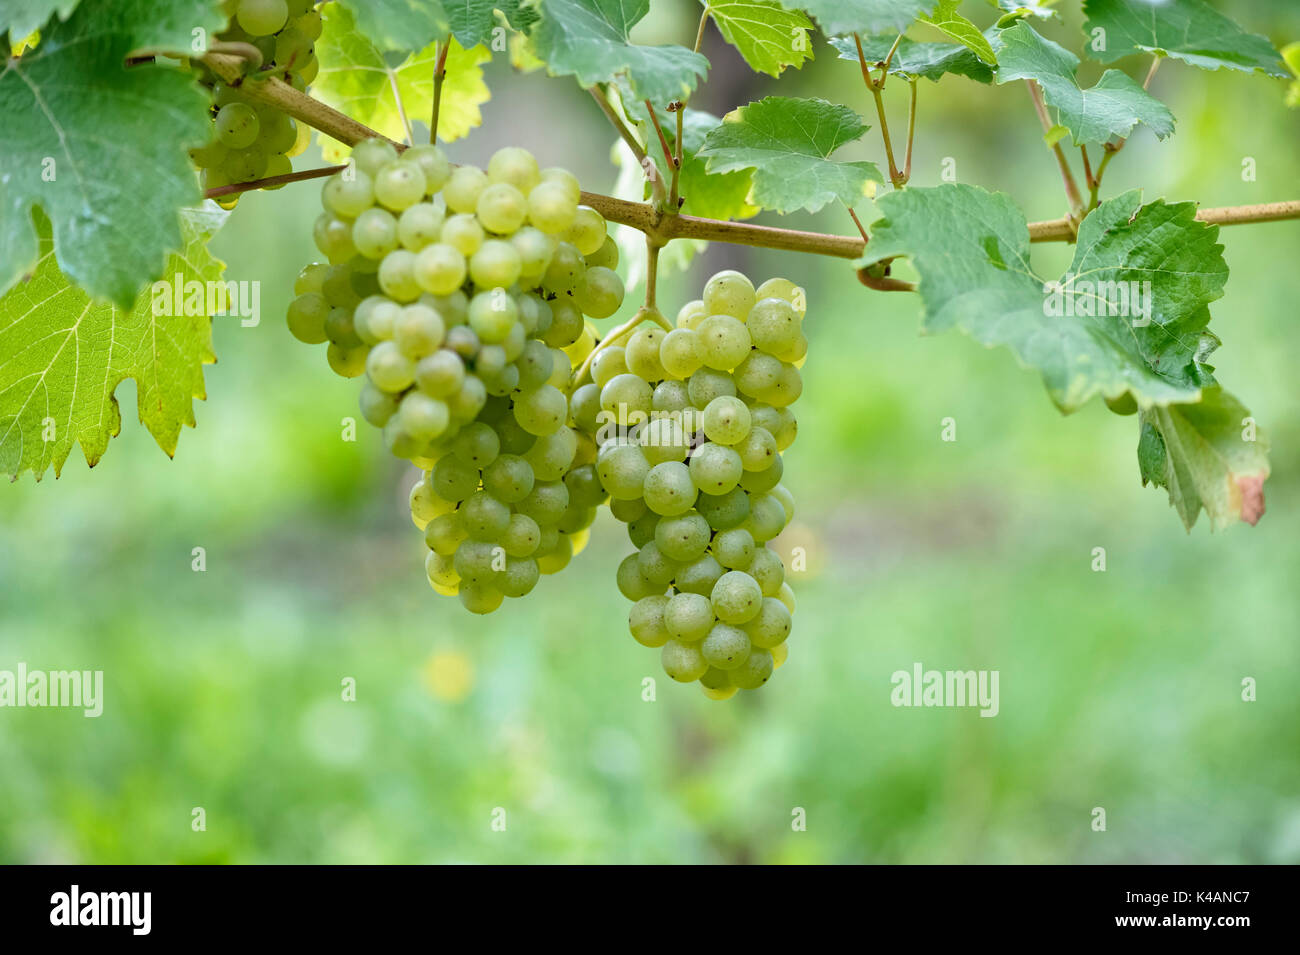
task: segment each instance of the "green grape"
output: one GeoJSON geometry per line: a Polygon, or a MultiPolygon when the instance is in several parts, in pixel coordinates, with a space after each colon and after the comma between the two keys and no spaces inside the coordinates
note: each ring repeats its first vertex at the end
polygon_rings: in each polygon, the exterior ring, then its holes
{"type": "Polygon", "coordinates": [[[508,184],[525,194],[540,182],[540,174],[537,161],[529,151],[519,147],[503,147],[495,152],[489,161],[486,174],[493,184],[508,184]]]}
{"type": "Polygon", "coordinates": [[[741,488],[736,487],[726,493],[716,496],[702,493],[696,503],[696,508],[712,527],[718,530],[727,530],[741,525],[749,518],[751,510],[750,498],[741,488]]]}
{"type": "Polygon", "coordinates": [[[329,266],[317,263],[303,267],[295,281],[293,289],[295,295],[301,295],[311,292],[322,292],[323,283],[329,272],[329,266]]]}
{"type": "Polygon", "coordinates": [[[617,269],[620,258],[617,242],[610,236],[606,236],[605,240],[600,249],[593,253],[583,257],[588,267],[604,267],[612,270],[617,269]]]}
{"type": "Polygon", "coordinates": [[[504,535],[508,527],[511,514],[509,506],[484,489],[470,495],[461,508],[462,521],[471,539],[488,542],[496,542],[504,535]]]}
{"type": "Polygon", "coordinates": [[[574,221],[561,237],[566,242],[575,246],[581,255],[589,255],[599,250],[605,241],[607,225],[602,215],[590,206],[578,206],[574,221]]]}
{"type": "Polygon", "coordinates": [[[628,342],[625,351],[625,360],[629,371],[648,381],[658,381],[666,377],[665,368],[660,359],[661,346],[665,338],[663,330],[655,326],[647,326],[637,331],[628,342]]]}
{"type": "Polygon", "coordinates": [[[571,539],[566,535],[559,533],[556,546],[544,554],[540,553],[537,559],[541,573],[548,575],[558,573],[566,567],[572,558],[573,550],[571,539]]]}
{"type": "Polygon", "coordinates": [[[785,521],[787,525],[792,521],[795,513],[795,503],[792,493],[782,484],[779,483],[771,488],[769,493],[781,503],[785,513],[785,521]]]}
{"type": "Polygon", "coordinates": [[[492,543],[474,539],[467,539],[456,551],[453,560],[453,565],[456,572],[465,582],[492,586],[497,580],[498,571],[495,566],[500,564],[492,543]]]}
{"type": "Polygon", "coordinates": [[[326,341],[325,320],[330,308],[324,297],[317,292],[308,292],[301,295],[290,304],[287,313],[287,324],[294,337],[307,344],[318,344],[326,341]]]}
{"type": "Polygon", "coordinates": [[[325,329],[327,337],[330,341],[343,346],[352,347],[362,344],[360,339],[355,330],[352,319],[353,312],[350,308],[334,307],[326,314],[325,329]]]}
{"type": "Polygon", "coordinates": [[[621,562],[616,573],[616,581],[619,591],[625,598],[634,602],[656,594],[662,593],[662,588],[658,588],[644,577],[640,572],[638,559],[639,555],[635,553],[630,555],[621,562]]]}
{"type": "Polygon", "coordinates": [[[527,198],[528,221],[541,232],[553,235],[565,233],[574,224],[578,209],[578,201],[563,184],[552,182],[542,182],[529,191],[527,198]]]}
{"type": "Polygon", "coordinates": [[[704,432],[711,442],[723,445],[735,445],[744,440],[751,430],[751,414],[744,402],[733,396],[719,396],[711,401],[702,412],[701,421],[704,432]]]}
{"type": "Polygon", "coordinates": [[[740,457],[745,472],[761,472],[769,469],[778,458],[778,454],[775,439],[765,428],[754,426],[741,441],[734,444],[734,449],[740,457]]]}
{"type": "Polygon", "coordinates": [[[599,396],[599,387],[592,382],[579,387],[574,391],[570,401],[571,422],[576,427],[585,432],[594,434],[598,426],[597,417],[600,413],[599,396]]]}
{"type": "Polygon", "coordinates": [[[699,680],[705,695],[714,700],[724,700],[729,698],[737,692],[737,688],[732,684],[728,673],[715,667],[711,667],[699,680]]]}
{"type": "Polygon", "coordinates": [[[531,340],[525,344],[517,362],[520,374],[520,389],[530,390],[548,382],[554,370],[554,363],[551,351],[543,342],[531,340]]]}
{"type": "Polygon", "coordinates": [[[485,403],[487,396],[485,387],[479,379],[472,375],[467,375],[460,391],[449,398],[447,402],[454,420],[464,422],[471,421],[479,412],[485,403]]]}
{"type": "MultiPolygon", "coordinates": [[[[415,372],[416,385],[424,393],[434,398],[445,399],[459,391],[463,384],[466,372],[464,363],[460,357],[450,350],[440,349],[428,354],[417,362],[415,372]]],[[[402,350],[409,354],[409,349],[402,350]]],[[[403,347],[399,341],[399,348],[403,347]]]]}
{"type": "MultiPolygon", "coordinates": [[[[631,542],[639,550],[654,541],[660,516],[647,508],[644,513],[628,524],[628,535],[631,542]]],[[[660,582],[666,586],[667,580],[660,582]]]]}
{"type": "Polygon", "coordinates": [[[454,561],[437,553],[431,552],[426,559],[426,573],[431,584],[444,587],[455,587],[460,584],[461,578],[454,568],[454,561]]]}
{"type": "Polygon", "coordinates": [[[557,529],[564,534],[573,535],[591,526],[595,519],[597,511],[595,507],[582,508],[571,503],[570,507],[565,511],[557,525],[557,529]]]}
{"type": "Polygon", "coordinates": [[[640,548],[638,556],[638,565],[642,574],[649,580],[662,588],[666,588],[672,581],[681,567],[680,563],[669,558],[660,551],[652,537],[640,548]]]}
{"type": "Polygon", "coordinates": [[[298,0],[290,4],[290,14],[293,19],[293,27],[302,32],[314,42],[319,39],[323,31],[323,24],[320,12],[310,9],[312,0],[298,0]],[[296,7],[306,7],[302,15],[295,15],[296,7]]]}
{"type": "Polygon", "coordinates": [[[296,123],[292,118],[281,112],[275,111],[268,114],[265,119],[261,119],[263,141],[268,152],[274,154],[288,154],[294,147],[298,138],[298,128],[296,123]]]}
{"type": "MultiPolygon", "coordinates": [[[[354,148],[351,155],[351,161],[358,176],[363,175],[367,176],[367,182],[383,168],[398,159],[398,152],[389,142],[376,138],[372,138],[363,141],[354,148]]],[[[373,192],[371,200],[373,203],[373,192]]]]}
{"type": "Polygon", "coordinates": [[[788,363],[796,364],[806,357],[808,350],[809,344],[807,337],[802,331],[791,347],[780,352],[775,356],[788,363]]]}
{"type": "Polygon", "coordinates": [[[576,342],[583,333],[585,322],[581,313],[573,303],[564,299],[556,299],[550,303],[552,314],[552,323],[542,340],[549,346],[555,348],[564,348],[576,342]]]}
{"type": "Polygon", "coordinates": [[[678,592],[699,594],[708,597],[716,583],[726,571],[712,554],[706,554],[693,562],[685,565],[679,571],[674,581],[678,592]]]}
{"type": "Polygon", "coordinates": [[[614,376],[602,387],[600,397],[601,409],[620,425],[630,425],[638,415],[648,419],[651,410],[652,390],[649,384],[635,375],[627,373],[614,376]]]}
{"type": "Polygon", "coordinates": [[[441,207],[430,202],[422,202],[411,206],[403,211],[397,221],[397,235],[402,246],[411,251],[418,252],[439,240],[446,213],[441,207]]]}
{"type": "Polygon", "coordinates": [[[454,169],[442,189],[443,196],[449,209],[457,213],[475,213],[479,195],[488,184],[488,177],[483,171],[473,166],[463,165],[454,169]]]}
{"type": "Polygon", "coordinates": [[[423,172],[418,163],[398,161],[385,164],[375,175],[373,185],[376,201],[396,212],[400,212],[422,201],[426,191],[426,184],[423,172]]]}
{"type": "Polygon", "coordinates": [[[696,329],[677,328],[662,337],[658,358],[664,373],[658,377],[670,376],[680,379],[690,378],[703,364],[701,343],[696,329]]]}
{"type": "Polygon", "coordinates": [[[656,523],[654,534],[654,539],[661,552],[671,559],[683,563],[693,563],[701,557],[709,546],[711,531],[707,521],[695,511],[689,511],[684,514],[664,517],[656,523]]]}
{"type": "Polygon", "coordinates": [[[522,261],[512,242],[494,239],[489,239],[470,257],[469,269],[471,278],[475,285],[481,288],[506,288],[515,284],[521,273],[522,261]]]}
{"type": "Polygon", "coordinates": [[[750,353],[734,371],[734,381],[739,392],[760,399],[776,386],[782,374],[782,362],[774,356],[755,350],[750,353]]]}
{"type": "Polygon", "coordinates": [[[784,581],[784,566],[779,556],[773,551],[764,546],[757,548],[753,559],[747,571],[759,584],[764,597],[773,597],[777,596],[784,581]]]}
{"type": "Polygon", "coordinates": [[[410,359],[401,352],[395,344],[389,341],[383,341],[372,348],[367,359],[366,371],[374,385],[381,390],[390,393],[398,393],[409,387],[414,381],[414,365],[410,359]]]}
{"type": "Polygon", "coordinates": [[[629,628],[633,638],[644,646],[655,648],[663,646],[668,640],[670,636],[664,626],[663,613],[669,598],[661,594],[643,597],[632,605],[629,615],[629,628]]]}
{"type": "Polygon", "coordinates": [[[596,319],[602,319],[613,315],[622,305],[625,289],[621,278],[611,269],[600,267],[585,268],[585,280],[575,291],[575,300],[584,313],[596,319]]]}
{"type": "Polygon", "coordinates": [[[392,395],[384,392],[375,387],[371,382],[367,381],[362,386],[359,402],[362,415],[373,426],[382,428],[396,412],[398,405],[397,399],[392,395]]]}
{"type": "Polygon", "coordinates": [[[365,344],[374,345],[381,341],[393,338],[396,324],[402,313],[403,308],[383,295],[368,296],[357,305],[353,319],[355,332],[365,344]]]}
{"type": "Polygon", "coordinates": [[[720,532],[715,537],[712,544],[712,551],[721,565],[731,570],[744,570],[750,566],[756,553],[755,541],[750,533],[742,528],[737,528],[720,532]]]}
{"type": "Polygon", "coordinates": [[[695,329],[709,314],[706,310],[702,300],[695,300],[685,304],[679,311],[676,317],[675,323],[678,328],[695,329]]]}
{"type": "Polygon", "coordinates": [[[358,295],[354,287],[352,272],[349,266],[342,264],[329,266],[329,271],[322,283],[321,290],[327,302],[332,306],[347,308],[354,308],[361,304],[362,298],[358,295]]]}
{"type": "Polygon", "coordinates": [[[790,610],[777,598],[770,596],[764,596],[759,613],[745,624],[744,628],[754,646],[760,648],[769,649],[783,643],[788,637],[792,628],[792,618],[790,610]]]}
{"type": "Polygon", "coordinates": [[[736,271],[728,270],[717,273],[709,279],[705,286],[703,297],[704,307],[709,316],[725,315],[744,320],[756,302],[753,285],[747,277],[736,271]]]}
{"type": "Polygon", "coordinates": [[[328,179],[322,189],[322,200],[325,208],[343,218],[355,218],[362,212],[374,205],[375,199],[373,180],[367,173],[359,168],[345,170],[335,174],[328,179]]]}
{"type": "Polygon", "coordinates": [[[689,442],[679,420],[672,417],[658,417],[648,422],[638,433],[638,440],[648,461],[653,467],[666,462],[684,462],[688,453],[689,442]]]}
{"type": "MultiPolygon", "coordinates": [[[[517,321],[518,311],[513,298],[502,289],[494,289],[476,294],[470,301],[468,317],[470,327],[478,336],[481,341],[488,344],[497,344],[504,341],[517,321]]],[[[504,349],[501,361],[504,365],[504,349]]]]}
{"type": "Polygon", "coordinates": [[[652,398],[652,410],[657,413],[666,414],[677,414],[680,420],[680,413],[691,406],[688,388],[684,381],[662,381],[655,387],[652,398]]]}
{"type": "Polygon", "coordinates": [[[452,172],[452,166],[441,148],[431,144],[419,144],[407,149],[400,157],[402,161],[418,163],[422,171],[427,192],[433,194],[439,192],[447,182],[452,172]]]}
{"type": "Polygon", "coordinates": [[[531,493],[516,505],[517,511],[531,517],[544,529],[552,526],[560,520],[568,506],[569,500],[567,487],[561,482],[536,482],[531,493]]]}
{"type": "Polygon", "coordinates": [[[395,415],[384,427],[383,436],[385,444],[393,455],[409,460],[414,458],[422,449],[422,444],[402,430],[398,420],[395,415]]]}
{"type": "Polygon", "coordinates": [[[459,592],[459,598],[463,606],[472,613],[479,614],[485,614],[493,612],[500,607],[504,599],[504,594],[500,589],[484,585],[466,583],[461,585],[459,592]]]}
{"type": "Polygon", "coordinates": [[[447,218],[443,225],[440,240],[456,248],[466,257],[472,256],[484,243],[486,236],[482,226],[474,215],[461,213],[447,218]]]}
{"type": "Polygon", "coordinates": [[[577,466],[562,477],[569,491],[571,504],[584,508],[595,508],[607,500],[608,496],[600,482],[593,464],[577,466]]]}
{"type": "MultiPolygon", "coordinates": [[[[274,154],[269,157],[265,171],[263,175],[266,179],[292,174],[292,164],[286,156],[278,154],[274,154]]],[[[262,185],[263,189],[272,191],[284,188],[285,182],[273,185],[262,185]]]]}
{"type": "Polygon", "coordinates": [[[537,560],[526,557],[522,559],[513,558],[506,561],[506,569],[500,574],[500,587],[505,596],[513,598],[524,597],[534,589],[540,577],[540,568],[537,560]]]}
{"type": "Polygon", "coordinates": [[[793,403],[802,393],[802,378],[798,370],[793,365],[783,364],[781,376],[774,385],[763,396],[766,401],[776,407],[783,408],[793,403]]]}
{"type": "Polygon", "coordinates": [[[268,167],[269,157],[258,145],[243,149],[230,149],[222,163],[221,171],[231,183],[251,182],[263,177],[268,167]]]}
{"type": "Polygon", "coordinates": [[[743,664],[751,652],[751,645],[748,635],[736,626],[720,621],[714,625],[700,644],[700,649],[704,658],[712,667],[722,670],[734,670],[743,664]]]}
{"type": "Polygon", "coordinates": [[[398,243],[397,228],[397,220],[385,210],[372,207],[361,213],[353,224],[352,233],[353,244],[361,255],[374,259],[380,259],[396,248],[398,243]]]}
{"type": "Polygon", "coordinates": [[[777,455],[763,471],[746,471],[742,476],[740,482],[741,487],[752,494],[760,494],[772,491],[782,478],[784,465],[781,457],[777,455]]]}
{"type": "Polygon", "coordinates": [[[445,557],[453,557],[460,544],[467,539],[468,535],[463,526],[458,512],[454,511],[436,516],[425,528],[425,538],[427,546],[435,553],[445,557]]]}
{"type": "Polygon", "coordinates": [[[581,191],[579,182],[575,176],[567,170],[557,167],[551,167],[541,171],[539,182],[555,183],[560,185],[565,190],[565,194],[571,197],[575,204],[580,201],[581,191]]]}
{"type": "Polygon", "coordinates": [[[417,391],[411,391],[401,400],[397,415],[397,419],[403,431],[418,441],[429,442],[446,431],[450,418],[446,404],[417,391]]]}
{"type": "Polygon", "coordinates": [[[313,228],[313,235],[316,246],[331,262],[336,264],[352,258],[357,253],[351,237],[351,223],[327,212],[318,217],[313,228]]]}
{"type": "Polygon", "coordinates": [[[190,159],[200,168],[220,167],[228,152],[228,148],[218,139],[214,139],[200,148],[189,150],[190,159]]]}
{"type": "Polygon", "coordinates": [[[795,600],[792,588],[785,582],[783,582],[776,597],[787,607],[792,615],[795,611],[795,600]]]}
{"type": "Polygon", "coordinates": [[[242,102],[232,102],[220,108],[215,119],[215,129],[217,137],[221,144],[231,150],[244,150],[251,146],[258,139],[260,131],[260,123],[254,108],[242,102]]]}
{"type": "Polygon", "coordinates": [[[505,454],[497,457],[483,472],[483,486],[494,498],[508,504],[519,502],[530,493],[535,483],[534,472],[525,459],[515,455],[505,454]]]}
{"type": "Polygon", "coordinates": [[[474,359],[481,352],[482,345],[476,333],[466,325],[457,325],[449,328],[445,346],[467,361],[474,359]]]}
{"type": "Polygon", "coordinates": [[[690,377],[687,384],[688,394],[691,405],[698,408],[707,407],[710,402],[721,396],[736,396],[735,385],[730,376],[710,368],[701,368],[690,377]]]}
{"type": "Polygon", "coordinates": [[[331,343],[327,349],[327,361],[333,371],[341,377],[354,378],[365,373],[368,350],[364,345],[347,346],[331,343]]]}
{"type": "Polygon", "coordinates": [[[683,514],[693,506],[698,492],[692,478],[692,473],[685,464],[673,461],[656,464],[647,474],[644,484],[643,495],[649,509],[662,516],[672,516],[683,514]]]}
{"type": "Polygon", "coordinates": [[[513,234],[509,240],[519,257],[520,267],[519,278],[534,285],[541,277],[549,265],[555,246],[555,240],[532,226],[524,226],[513,234]]]}
{"type": "Polygon", "coordinates": [[[765,542],[779,535],[786,525],[785,510],[779,500],[769,494],[755,494],[750,496],[751,512],[741,525],[750,532],[757,542],[765,542]]]}
{"type": "Polygon", "coordinates": [[[467,263],[465,257],[458,249],[448,244],[437,242],[422,249],[415,257],[412,268],[412,275],[419,288],[434,295],[449,295],[455,292],[464,281],[467,273],[467,263]]]}
{"type": "Polygon", "coordinates": [[[513,233],[523,225],[527,216],[528,206],[526,196],[508,182],[497,181],[487,185],[478,195],[475,208],[476,213],[485,230],[492,233],[503,234],[513,233]]]}
{"type": "Polygon", "coordinates": [[[238,26],[253,36],[266,36],[277,33],[285,26],[289,16],[289,8],[285,0],[240,0],[236,15],[238,26]]]}
{"type": "Polygon", "coordinates": [[[791,303],[795,308],[796,315],[802,320],[806,307],[806,297],[803,289],[787,279],[781,278],[771,278],[759,285],[755,292],[756,301],[761,301],[767,298],[779,298],[791,303]]]}
{"type": "Polygon", "coordinates": [[[801,334],[801,322],[790,303],[780,298],[769,298],[758,302],[747,315],[746,324],[754,347],[770,354],[777,355],[795,346],[801,334]]]}
{"type": "Polygon", "coordinates": [[[495,424],[501,439],[503,452],[522,455],[532,448],[538,437],[523,427],[517,420],[517,414],[512,413],[505,416],[495,424]]]}
{"type": "Polygon", "coordinates": [[[556,246],[542,279],[542,285],[546,290],[557,294],[574,291],[584,283],[587,269],[584,259],[576,247],[567,242],[561,241],[556,246]]]}
{"type": "Polygon", "coordinates": [[[751,343],[749,332],[743,322],[729,315],[714,314],[702,321],[696,328],[700,343],[700,355],[704,365],[709,368],[724,371],[735,368],[743,362],[750,353],[751,343]]]}
{"type": "Polygon", "coordinates": [[[525,514],[515,513],[510,516],[506,531],[502,537],[501,544],[509,556],[516,558],[524,558],[532,556],[539,548],[541,541],[541,529],[534,519],[525,514]]]}
{"type": "Polygon", "coordinates": [[[707,636],[716,622],[709,597],[696,593],[676,593],[670,599],[664,610],[664,621],[666,629],[674,639],[687,644],[697,643],[707,636]]]}
{"type": "Polygon", "coordinates": [[[278,69],[289,69],[305,64],[313,44],[313,40],[295,26],[291,25],[280,31],[275,38],[275,47],[274,60],[278,69]]]}
{"type": "Polygon", "coordinates": [[[596,356],[591,365],[590,369],[593,380],[598,387],[603,388],[610,380],[619,375],[628,374],[628,369],[625,357],[625,349],[621,346],[613,345],[602,349],[596,356]]]}
{"type": "Polygon", "coordinates": [[[399,248],[389,253],[381,262],[378,274],[379,285],[389,297],[400,303],[412,302],[419,297],[422,289],[415,277],[415,264],[418,256],[408,250],[399,248]]]}
{"type": "Polygon", "coordinates": [[[750,690],[759,688],[769,680],[774,668],[774,660],[772,655],[768,650],[757,648],[752,650],[745,661],[735,668],[729,671],[733,683],[737,688],[750,690]]]}
{"type": "Polygon", "coordinates": [[[661,653],[661,663],[667,676],[677,681],[687,683],[696,680],[706,672],[709,666],[699,647],[669,639],[663,646],[661,653]]]}
{"type": "Polygon", "coordinates": [[[641,498],[645,479],[649,472],[650,465],[641,448],[633,444],[619,445],[597,461],[597,472],[604,487],[614,500],[641,498]]]}
{"type": "Polygon", "coordinates": [[[548,384],[527,392],[521,392],[515,399],[515,417],[521,427],[530,434],[540,436],[553,434],[562,428],[568,416],[568,403],[562,391],[548,384]]]}
{"type": "Polygon", "coordinates": [[[743,466],[740,457],[733,449],[712,442],[708,442],[695,449],[690,458],[689,465],[689,475],[697,487],[707,495],[713,496],[724,495],[736,487],[743,474],[743,466]]]}
{"type": "Polygon", "coordinates": [[[423,304],[415,303],[404,307],[394,325],[393,340],[404,354],[414,362],[432,354],[439,349],[445,339],[446,331],[440,315],[433,309],[423,304]]]}
{"type": "Polygon", "coordinates": [[[485,468],[495,460],[500,452],[500,440],[495,430],[489,424],[479,421],[474,421],[462,428],[452,443],[451,452],[462,464],[477,469],[485,468]]]}

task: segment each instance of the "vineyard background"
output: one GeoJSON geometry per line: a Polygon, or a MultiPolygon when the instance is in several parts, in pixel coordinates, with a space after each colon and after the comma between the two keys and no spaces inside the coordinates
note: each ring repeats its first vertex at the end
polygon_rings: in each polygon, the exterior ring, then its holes
{"type": "MultiPolygon", "coordinates": [[[[356,385],[330,375],[322,352],[293,342],[281,320],[295,272],[313,258],[316,184],[248,196],[214,246],[234,279],[262,281],[262,325],[216,320],[217,365],[206,369],[207,393],[170,464],[134,418],[133,383],[119,388],[125,430],[93,473],[76,453],[59,481],[23,479],[0,495],[0,661],[105,671],[107,711],[96,721],[74,711],[6,710],[0,719],[0,862],[855,861],[906,862],[1300,862],[1300,590],[1300,411],[1295,384],[1297,225],[1290,223],[1224,229],[1229,295],[1215,305],[1221,378],[1241,384],[1273,444],[1267,513],[1258,527],[1186,534],[1161,491],[1142,490],[1135,475],[1136,425],[1094,404],[1064,420],[1007,351],[984,351],[959,335],[918,337],[919,299],[864,290],[843,261],[716,246],[686,273],[660,280],[660,302],[675,311],[718,266],[792,278],[809,289],[809,350],[798,440],[786,477],[802,509],[778,548],[808,547],[811,571],[792,577],[800,607],[790,662],[764,691],[722,706],[661,676],[656,659],[628,637],[612,570],[628,547],[621,528],[603,513],[588,550],[526,599],[482,620],[432,596],[423,579],[423,546],[403,503],[412,479],[366,426],[345,444],[339,420],[355,414],[356,385]],[[1001,714],[892,708],[888,676],[917,662],[936,668],[1000,670],[1001,714]],[[339,702],[339,680],[357,678],[359,702],[339,702]],[[1241,678],[1258,680],[1259,702],[1240,702],[1241,678]],[[640,680],[658,677],[658,702],[642,702],[640,680]],[[1108,832],[1089,830],[1094,806],[1108,810],[1108,832]],[[956,417],[958,441],[940,441],[940,420],[956,417]],[[808,832],[790,831],[794,806],[808,810],[808,832]],[[207,809],[207,832],[190,831],[192,807],[207,809]],[[207,572],[190,571],[192,547],[206,548],[207,572]],[[1107,548],[1108,571],[1089,570],[1096,546],[1107,548]],[[509,811],[506,833],[489,827],[496,806],[509,811]]],[[[1112,165],[1105,188],[1227,206],[1290,197],[1300,176],[1300,113],[1284,108],[1280,82],[1169,63],[1152,86],[1179,118],[1178,135],[1161,147],[1142,130],[1112,165]],[[1259,180],[1242,182],[1242,158],[1255,158],[1259,180]]],[[[922,85],[914,186],[937,184],[943,157],[953,157],[960,180],[1012,192],[1032,221],[1063,213],[1059,178],[1023,92],[952,80],[922,85]]],[[[453,160],[483,163],[498,145],[527,144],[545,165],[565,164],[597,191],[613,185],[609,127],[574,82],[516,75],[501,55],[485,67],[492,94],[480,129],[448,149],[453,160]]],[[[781,79],[781,94],[847,101],[875,126],[857,71],[817,39],[815,62],[781,79]]],[[[736,56],[709,30],[714,72],[694,104],[718,113],[776,90],[776,82],[728,67],[736,56]]],[[[1300,8],[1281,0],[1220,6],[1280,43],[1300,37],[1300,8]]],[[[647,42],[681,42],[694,31],[696,6],[659,2],[637,36],[647,42]]],[[[842,208],[759,221],[850,234],[842,208]]],[[[1064,245],[1034,248],[1046,271],[1069,263],[1064,245]]],[[[883,158],[874,132],[838,158],[883,158]]],[[[905,83],[885,92],[896,116],[905,108],[905,83]]]]}

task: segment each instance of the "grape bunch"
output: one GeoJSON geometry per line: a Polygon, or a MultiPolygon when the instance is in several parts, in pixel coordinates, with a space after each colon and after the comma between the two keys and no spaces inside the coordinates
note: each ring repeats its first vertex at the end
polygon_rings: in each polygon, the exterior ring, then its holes
{"type": "MultiPolygon", "coordinates": [[[[246,100],[238,88],[228,85],[206,70],[201,71],[201,81],[211,89],[214,136],[207,144],[190,152],[194,162],[203,172],[203,188],[208,189],[287,174],[293,170],[290,158],[304,152],[310,141],[310,130],[279,110],[246,100]]],[[[323,32],[321,14],[314,8],[316,0],[224,0],[223,9],[231,18],[230,27],[216,38],[220,41],[249,43],[260,51],[263,63],[258,76],[279,78],[304,91],[319,71],[313,45],[323,32]]],[[[237,195],[219,197],[218,202],[229,209],[237,202],[237,195]]]]}
{"type": "Polygon", "coordinates": [[[664,671],[677,682],[700,681],[706,694],[717,700],[763,685],[785,658],[795,601],[781,559],[768,545],[794,516],[794,499],[783,483],[783,453],[795,440],[798,425],[790,407],[802,392],[801,365],[808,348],[801,326],[805,308],[802,290],[786,279],[771,279],[756,288],[739,272],[723,271],[708,280],[702,298],[683,307],[671,332],[652,325],[642,327],[623,343],[605,343],[590,364],[591,379],[575,389],[572,402],[576,423],[597,436],[597,472],[615,516],[625,524],[636,551],[621,562],[616,573],[618,589],[633,603],[629,620],[632,636],[645,647],[660,648],[664,671]]]}
{"type": "Polygon", "coordinates": [[[426,533],[428,579],[438,593],[458,596],[466,609],[483,614],[531,591],[542,574],[557,573],[585,544],[598,506],[607,498],[595,471],[595,440],[570,425],[568,390],[573,368],[594,345],[594,331],[584,316],[606,318],[622,306],[623,284],[616,274],[617,250],[599,213],[580,204],[579,183],[564,169],[541,170],[530,152],[509,146],[494,153],[486,169],[452,165],[436,145],[415,146],[400,154],[385,140],[367,140],[354,149],[349,167],[324,183],[323,211],[314,228],[315,243],[329,261],[302,270],[287,318],[291,333],[306,343],[328,343],[327,360],[336,374],[365,378],[359,399],[363,418],[382,430],[387,448],[425,471],[409,496],[413,522],[426,533]]]}

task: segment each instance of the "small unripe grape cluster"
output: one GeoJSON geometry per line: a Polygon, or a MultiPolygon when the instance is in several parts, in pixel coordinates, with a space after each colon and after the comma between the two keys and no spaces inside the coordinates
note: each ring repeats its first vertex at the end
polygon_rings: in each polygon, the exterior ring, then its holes
{"type": "MultiPolygon", "coordinates": [[[[213,137],[206,145],[191,151],[191,158],[201,170],[204,190],[292,173],[290,158],[303,152],[310,143],[310,130],[281,111],[244,98],[239,88],[227,84],[202,67],[199,79],[212,90],[213,137]]],[[[263,57],[259,77],[277,77],[304,91],[315,77],[319,68],[313,46],[322,33],[322,19],[314,0],[223,0],[222,10],[231,17],[229,28],[216,38],[221,41],[247,43],[257,48],[263,57]]],[[[238,195],[219,197],[218,203],[229,209],[236,204],[238,195]]]]}
{"type": "Polygon", "coordinates": [[[541,575],[559,572],[584,545],[598,506],[607,498],[595,473],[595,440],[570,425],[568,390],[574,365],[591,350],[595,333],[584,316],[607,317],[622,304],[623,286],[616,273],[617,253],[600,213],[581,205],[578,181],[564,169],[541,170],[531,153],[511,146],[494,153],[486,170],[452,165],[436,145],[415,146],[400,154],[385,140],[369,140],[355,147],[348,168],[325,182],[314,241],[330,262],[306,267],[287,315],[290,332],[306,343],[329,343],[327,358],[334,371],[346,377],[365,377],[360,399],[362,415],[382,431],[389,450],[425,471],[410,495],[412,520],[426,534],[428,579],[438,593],[456,594],[467,609],[483,614],[531,591],[541,575]]]}
{"type": "Polygon", "coordinates": [[[798,426],[790,407],[803,389],[799,371],[808,347],[801,328],[805,307],[803,291],[784,279],[771,279],[756,288],[739,272],[723,271],[709,279],[702,298],[683,307],[671,332],[647,324],[625,341],[601,348],[590,365],[592,378],[575,389],[572,401],[576,423],[597,436],[596,470],[615,516],[625,523],[636,550],[617,569],[618,589],[633,603],[629,620],[632,636],[644,646],[661,649],[661,663],[669,677],[682,682],[699,681],[709,697],[723,700],[741,689],[757,689],[784,662],[795,602],[780,557],[768,546],[794,516],[794,500],[783,481],[783,453],[794,441],[798,426]]]}

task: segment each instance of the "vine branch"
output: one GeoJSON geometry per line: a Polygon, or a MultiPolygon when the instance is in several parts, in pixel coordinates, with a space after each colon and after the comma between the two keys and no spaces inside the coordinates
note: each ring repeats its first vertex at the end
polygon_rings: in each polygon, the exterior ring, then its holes
{"type": "MultiPolygon", "coordinates": [[[[1052,148],[1058,162],[1072,213],[1077,217],[1084,212],[1084,202],[1071,168],[1059,141],[1052,144],[1052,148]]],[[[1026,84],[1045,134],[1050,132],[1053,126],[1044,101],[1040,85],[1034,79],[1027,79],[1026,84]]]]}

